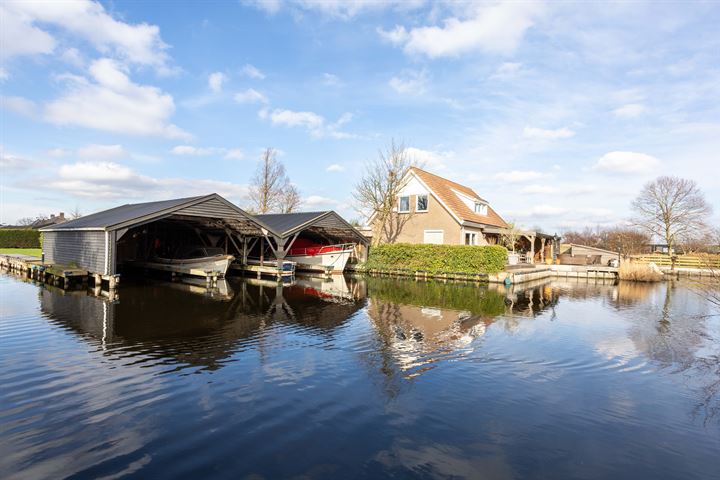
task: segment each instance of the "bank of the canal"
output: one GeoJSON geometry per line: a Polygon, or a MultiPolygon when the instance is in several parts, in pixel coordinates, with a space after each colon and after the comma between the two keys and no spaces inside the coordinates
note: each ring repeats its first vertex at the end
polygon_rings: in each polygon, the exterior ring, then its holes
{"type": "Polygon", "coordinates": [[[290,287],[256,279],[223,281],[215,291],[171,282],[124,282],[115,298],[90,295],[91,289],[69,291],[2,273],[0,291],[0,478],[91,478],[128,476],[140,478],[290,478],[529,478],[708,479],[719,472],[720,406],[718,363],[720,356],[720,318],[713,306],[682,282],[647,284],[561,279],[509,286],[383,278],[299,279],[290,287]]]}

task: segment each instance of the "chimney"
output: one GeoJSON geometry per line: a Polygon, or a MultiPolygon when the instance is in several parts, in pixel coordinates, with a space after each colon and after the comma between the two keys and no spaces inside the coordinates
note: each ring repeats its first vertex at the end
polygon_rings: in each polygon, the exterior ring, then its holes
{"type": "Polygon", "coordinates": [[[58,217],[60,220],[64,220],[65,219],[64,212],[60,212],[58,216],[58,217]]]}
{"type": "Polygon", "coordinates": [[[54,213],[53,215],[52,213],[50,216],[50,219],[54,219],[55,217],[54,213]]]}

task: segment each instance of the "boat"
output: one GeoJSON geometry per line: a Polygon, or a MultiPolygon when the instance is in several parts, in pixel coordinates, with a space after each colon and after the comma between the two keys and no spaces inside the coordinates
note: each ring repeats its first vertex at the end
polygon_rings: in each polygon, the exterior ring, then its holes
{"type": "Polygon", "coordinates": [[[296,265],[295,261],[283,260],[280,266],[277,259],[262,259],[249,257],[245,265],[237,263],[233,264],[231,268],[247,272],[259,273],[263,275],[275,277],[289,278],[294,277],[295,273],[296,265]]]}
{"type": "Polygon", "coordinates": [[[223,249],[215,247],[192,247],[182,252],[176,257],[168,258],[156,256],[147,261],[136,261],[131,263],[135,266],[157,270],[169,271],[182,274],[205,277],[213,277],[224,278],[225,275],[231,263],[236,257],[226,254],[223,249]]]}
{"type": "Polygon", "coordinates": [[[355,244],[350,243],[330,245],[322,245],[314,243],[310,240],[298,238],[287,254],[286,258],[296,263],[296,268],[299,270],[338,274],[343,272],[355,249],[355,244]]]}

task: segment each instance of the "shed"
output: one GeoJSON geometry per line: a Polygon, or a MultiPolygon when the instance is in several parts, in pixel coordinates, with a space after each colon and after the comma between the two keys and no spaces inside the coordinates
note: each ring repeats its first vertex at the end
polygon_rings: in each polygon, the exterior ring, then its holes
{"type": "Polygon", "coordinates": [[[561,263],[566,264],[573,264],[584,265],[599,257],[599,263],[606,266],[612,260],[618,260],[621,255],[617,252],[585,245],[573,244],[563,244],[560,249],[561,253],[560,258],[561,263]]]}
{"type": "Polygon", "coordinates": [[[134,204],[128,204],[41,229],[43,233],[43,253],[47,263],[69,265],[73,264],[92,273],[109,276],[116,274],[124,261],[139,259],[149,256],[152,250],[176,248],[183,241],[207,244],[215,246],[224,245],[225,249],[242,250],[241,243],[246,242],[248,237],[263,236],[269,229],[263,223],[214,192],[208,195],[134,204]]]}

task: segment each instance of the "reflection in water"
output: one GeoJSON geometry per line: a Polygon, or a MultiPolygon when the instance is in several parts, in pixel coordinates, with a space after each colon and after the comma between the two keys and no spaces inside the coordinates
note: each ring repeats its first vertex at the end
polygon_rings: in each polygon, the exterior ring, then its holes
{"type": "Polygon", "coordinates": [[[145,478],[205,477],[306,478],[456,477],[531,478],[542,472],[549,478],[710,478],[717,471],[720,394],[720,320],[710,306],[681,283],[625,284],[556,281],[506,287],[376,278],[300,278],[285,287],[268,281],[229,279],[208,291],[204,286],[169,283],[125,284],[115,300],[34,285],[2,276],[0,309],[0,478],[139,476],[145,478]]]}
{"type": "MultiPolygon", "coordinates": [[[[451,289],[443,282],[409,282],[403,279],[381,278],[367,278],[369,297],[368,315],[374,322],[382,341],[386,355],[390,356],[407,379],[425,373],[436,361],[454,356],[463,356],[480,344],[474,341],[484,335],[487,329],[500,316],[503,327],[511,330],[516,329],[521,317],[533,317],[554,306],[558,300],[558,291],[547,284],[526,288],[497,286],[489,287],[472,284],[454,284],[451,289]]],[[[387,365],[387,359],[383,358],[383,371],[393,372],[387,365]]]]}
{"type": "MultiPolygon", "coordinates": [[[[100,342],[103,350],[118,350],[127,355],[126,347],[131,347],[136,355],[163,355],[182,366],[198,366],[212,370],[222,367],[237,349],[240,341],[259,337],[261,346],[268,346],[262,339],[262,331],[278,323],[286,322],[321,333],[329,334],[363,306],[363,301],[349,296],[311,295],[305,287],[280,285],[262,280],[233,280],[222,282],[222,288],[218,290],[185,283],[151,283],[126,287],[122,291],[120,301],[111,302],[101,297],[82,295],[59,295],[47,289],[40,289],[40,303],[42,311],[63,327],[77,332],[81,337],[100,342]]],[[[347,293],[356,281],[344,284],[347,293]]]]}

